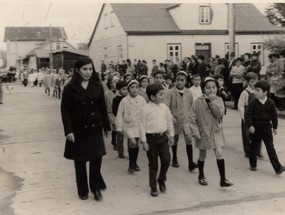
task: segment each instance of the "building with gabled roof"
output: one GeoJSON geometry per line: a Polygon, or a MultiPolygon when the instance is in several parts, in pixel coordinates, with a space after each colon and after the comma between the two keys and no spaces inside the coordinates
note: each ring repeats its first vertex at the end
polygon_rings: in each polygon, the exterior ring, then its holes
{"type": "MultiPolygon", "coordinates": [[[[153,58],[162,63],[166,58],[174,61],[177,59],[181,60],[184,56],[198,55],[203,54],[208,59],[212,56],[219,55],[223,58],[229,50],[229,4],[225,3],[195,3],[167,4],[139,4],[133,3],[129,4],[103,4],[97,21],[89,42],[89,48],[90,56],[94,61],[97,69],[100,65],[101,60],[118,62],[124,59],[145,59],[149,64],[153,58]]],[[[285,34],[285,28],[273,25],[268,20],[253,4],[245,3],[234,4],[235,30],[235,51],[237,56],[248,52],[252,53],[256,52],[260,52],[260,61],[265,68],[268,64],[267,57],[268,51],[264,49],[263,43],[268,37],[280,32],[285,34]]]]}
{"type": "MultiPolygon", "coordinates": [[[[13,66],[19,69],[23,66],[23,60],[29,52],[41,46],[47,46],[47,41],[50,40],[50,29],[51,31],[51,37],[53,49],[64,44],[67,40],[67,36],[63,27],[5,27],[5,32],[4,41],[7,45],[7,67],[13,66]]],[[[68,47],[72,46],[69,43],[68,47]]]]}

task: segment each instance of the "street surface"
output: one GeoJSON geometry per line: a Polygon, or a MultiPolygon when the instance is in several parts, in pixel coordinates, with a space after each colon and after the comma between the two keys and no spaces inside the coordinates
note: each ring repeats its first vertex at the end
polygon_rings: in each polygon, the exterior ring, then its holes
{"type": "MultiPolygon", "coordinates": [[[[140,150],[138,162],[142,170],[132,175],[127,174],[128,159],[119,159],[116,152],[111,148],[110,137],[105,140],[107,155],[103,158],[102,173],[108,188],[102,192],[104,198],[103,202],[96,202],[90,193],[88,201],[82,201],[78,198],[76,188],[73,162],[64,158],[63,153],[65,140],[60,113],[60,100],[44,95],[44,88],[34,87],[25,88],[21,85],[14,85],[14,89],[9,93],[4,85],[4,105],[0,106],[0,215],[89,215],[93,214],[102,215],[163,215],[167,214],[186,215],[224,214],[231,215],[261,215],[265,214],[276,215],[285,215],[285,174],[276,177],[263,145],[263,159],[258,161],[258,172],[250,172],[248,161],[244,156],[242,148],[240,126],[240,118],[237,111],[229,110],[224,119],[224,130],[227,142],[224,152],[227,178],[235,184],[231,188],[219,188],[219,175],[214,154],[209,150],[205,165],[205,172],[209,185],[205,187],[198,185],[198,170],[191,174],[187,168],[185,145],[181,137],[179,143],[178,152],[179,168],[170,167],[168,173],[167,190],[165,194],[159,193],[158,197],[154,198],[149,195],[147,158],[144,151],[140,150]]],[[[280,163],[285,164],[285,120],[280,118],[278,133],[274,140],[280,163]]],[[[198,154],[196,149],[193,157],[197,159],[198,154]]],[[[125,146],[125,156],[127,151],[125,146]]]]}

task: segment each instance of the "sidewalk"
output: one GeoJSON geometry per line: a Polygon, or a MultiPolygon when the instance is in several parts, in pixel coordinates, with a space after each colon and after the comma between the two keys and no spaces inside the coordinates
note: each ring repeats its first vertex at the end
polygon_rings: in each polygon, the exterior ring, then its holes
{"type": "MultiPolygon", "coordinates": [[[[0,168],[0,215],[88,215],[92,214],[105,215],[136,215],[165,214],[196,215],[200,214],[221,215],[225,214],[236,215],[244,214],[248,215],[263,214],[285,215],[285,175],[276,176],[263,148],[264,159],[258,161],[258,172],[250,172],[248,161],[244,156],[242,149],[240,127],[240,120],[238,112],[229,109],[224,119],[224,130],[227,142],[224,152],[226,162],[227,178],[233,182],[234,186],[226,189],[219,187],[219,175],[213,151],[208,152],[205,167],[205,174],[209,182],[209,186],[203,187],[198,184],[198,170],[191,174],[187,168],[185,145],[181,136],[178,148],[179,168],[169,167],[167,186],[167,192],[154,198],[149,195],[147,158],[144,151],[140,150],[138,162],[142,170],[132,175],[127,174],[128,159],[119,159],[116,152],[112,148],[109,137],[105,142],[107,154],[103,159],[102,173],[107,185],[107,190],[102,192],[104,198],[103,202],[96,202],[91,194],[86,202],[79,200],[76,189],[73,162],[63,158],[64,142],[64,136],[60,113],[60,100],[45,95],[43,88],[34,88],[15,85],[10,94],[4,89],[4,105],[0,107],[0,168]],[[2,174],[6,174],[7,179],[3,179],[2,174]]],[[[279,119],[279,133],[274,139],[280,161],[285,164],[285,147],[284,143],[285,133],[285,119],[279,119]]],[[[197,159],[198,153],[195,149],[193,158],[197,159]]]]}

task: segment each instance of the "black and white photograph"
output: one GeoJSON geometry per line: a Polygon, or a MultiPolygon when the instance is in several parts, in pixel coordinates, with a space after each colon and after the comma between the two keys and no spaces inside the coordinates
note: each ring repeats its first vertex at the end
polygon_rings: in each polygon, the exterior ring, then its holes
{"type": "Polygon", "coordinates": [[[155,0],[113,1],[101,0],[0,0],[0,215],[226,215],[285,215],[285,3],[281,1],[225,1],[203,0],[199,1],[155,0]]]}

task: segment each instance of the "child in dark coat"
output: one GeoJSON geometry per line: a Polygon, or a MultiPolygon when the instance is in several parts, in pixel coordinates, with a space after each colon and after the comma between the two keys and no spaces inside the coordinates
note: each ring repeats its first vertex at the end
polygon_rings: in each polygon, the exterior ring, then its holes
{"type": "MultiPolygon", "coordinates": [[[[113,100],[112,108],[114,116],[116,117],[117,115],[119,105],[121,101],[128,93],[127,87],[127,83],[124,81],[120,81],[116,84],[117,94],[117,95],[113,100]]],[[[121,158],[125,158],[124,153],[124,147],[123,145],[124,141],[124,137],[123,133],[119,132],[117,132],[117,145],[118,157],[121,158]]]]}
{"type": "Polygon", "coordinates": [[[270,99],[266,97],[270,89],[270,84],[266,81],[261,80],[255,84],[255,97],[249,104],[245,112],[245,121],[249,131],[251,137],[250,152],[250,160],[249,158],[250,166],[250,170],[255,171],[257,170],[257,161],[258,145],[262,139],[265,144],[266,149],[272,165],[277,175],[280,175],[285,170],[285,166],[282,166],[279,161],[274,146],[272,132],[275,136],[277,134],[278,118],[275,103],[270,99]]]}

